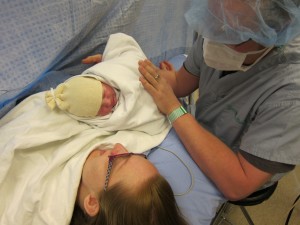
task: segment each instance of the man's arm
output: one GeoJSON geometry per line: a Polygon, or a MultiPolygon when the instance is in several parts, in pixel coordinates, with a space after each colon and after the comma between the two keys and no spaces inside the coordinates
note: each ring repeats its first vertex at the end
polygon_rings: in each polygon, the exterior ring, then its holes
{"type": "Polygon", "coordinates": [[[235,153],[219,139],[210,133],[201,126],[198,123],[192,115],[188,114],[180,117],[173,123],[173,126],[187,150],[191,155],[191,156],[204,173],[215,183],[219,190],[223,193],[225,197],[231,200],[238,200],[247,196],[254,192],[271,178],[272,174],[262,171],[251,164],[239,153],[235,153]]]}
{"type": "MultiPolygon", "coordinates": [[[[271,178],[272,174],[263,171],[257,168],[250,163],[239,153],[235,153],[218,138],[209,132],[197,122],[197,120],[190,114],[185,114],[174,121],[173,126],[184,145],[186,149],[202,171],[210,178],[224,195],[231,200],[237,200],[245,197],[254,192],[271,178]]],[[[172,111],[181,106],[177,96],[189,94],[198,86],[198,78],[188,73],[183,67],[175,74],[168,76],[147,62],[140,62],[139,70],[142,75],[140,80],[146,90],[150,93],[157,105],[160,111],[168,116],[172,111]],[[161,78],[154,79],[158,71],[161,78]],[[184,88],[177,88],[177,84],[184,88]]]]}

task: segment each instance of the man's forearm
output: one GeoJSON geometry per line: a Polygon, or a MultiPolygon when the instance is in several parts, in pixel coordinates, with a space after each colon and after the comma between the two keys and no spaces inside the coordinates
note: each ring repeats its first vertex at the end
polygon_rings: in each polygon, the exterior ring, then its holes
{"type": "Polygon", "coordinates": [[[192,115],[186,114],[176,120],[173,124],[173,126],[187,150],[200,168],[216,185],[219,189],[228,199],[235,200],[245,197],[253,192],[271,178],[271,175],[255,168],[239,155],[236,154],[221,141],[202,127],[198,123],[192,115]]]}

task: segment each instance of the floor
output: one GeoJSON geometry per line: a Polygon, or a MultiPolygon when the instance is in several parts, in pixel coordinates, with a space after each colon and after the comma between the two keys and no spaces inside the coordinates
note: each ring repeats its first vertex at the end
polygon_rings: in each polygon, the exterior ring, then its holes
{"type": "MultiPolygon", "coordinates": [[[[295,170],[290,173],[286,176],[280,181],[278,186],[271,198],[265,202],[259,205],[255,206],[246,207],[255,225],[284,225],[288,214],[292,206],[295,199],[300,193],[300,165],[295,170]]],[[[241,211],[239,207],[235,206],[231,206],[226,216],[229,222],[224,220],[219,223],[219,225],[249,225],[246,220],[241,211]]],[[[298,201],[288,225],[300,225],[300,202],[298,201]]]]}

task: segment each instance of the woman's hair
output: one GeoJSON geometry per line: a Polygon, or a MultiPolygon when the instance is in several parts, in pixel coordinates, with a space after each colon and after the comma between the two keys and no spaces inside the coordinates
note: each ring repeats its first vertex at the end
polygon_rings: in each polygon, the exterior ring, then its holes
{"type": "Polygon", "coordinates": [[[175,200],[173,192],[168,182],[159,174],[147,180],[136,189],[129,190],[128,186],[124,186],[122,183],[112,186],[110,189],[103,193],[100,201],[101,209],[95,224],[100,225],[178,225],[187,225],[187,224],[180,213],[175,200]]]}
{"type": "MultiPolygon", "coordinates": [[[[100,211],[96,218],[91,218],[91,221],[81,219],[81,224],[110,225],[187,225],[187,223],[181,214],[176,203],[173,192],[168,182],[159,174],[145,181],[137,188],[130,189],[128,185],[126,187],[122,181],[112,186],[106,191],[101,193],[100,206],[100,211]]],[[[77,224],[73,216],[71,224],[77,224]]]]}

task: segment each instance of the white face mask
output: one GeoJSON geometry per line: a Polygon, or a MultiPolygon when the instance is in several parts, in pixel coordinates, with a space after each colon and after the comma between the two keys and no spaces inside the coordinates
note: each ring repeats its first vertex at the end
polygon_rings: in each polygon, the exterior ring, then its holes
{"type": "Polygon", "coordinates": [[[245,71],[249,69],[254,65],[270,51],[273,47],[273,46],[256,51],[246,52],[247,53],[238,52],[228,47],[227,45],[211,41],[208,39],[204,38],[203,49],[203,55],[205,63],[210,67],[223,71],[245,71]],[[245,58],[249,55],[261,53],[264,52],[255,62],[248,66],[243,65],[245,58]]]}

